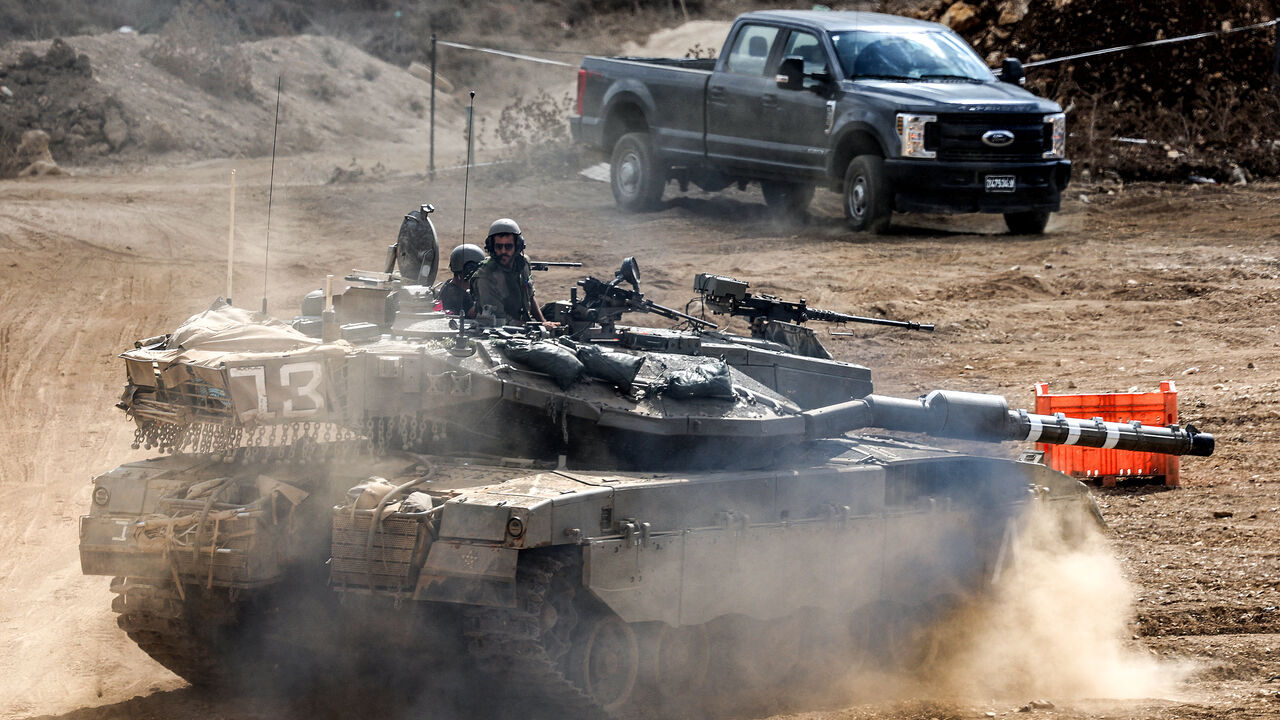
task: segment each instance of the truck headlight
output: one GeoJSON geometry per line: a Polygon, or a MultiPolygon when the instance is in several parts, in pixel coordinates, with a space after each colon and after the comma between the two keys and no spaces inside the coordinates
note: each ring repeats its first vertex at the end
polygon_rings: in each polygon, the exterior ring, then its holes
{"type": "Polygon", "coordinates": [[[936,151],[926,149],[925,135],[926,131],[926,125],[937,121],[937,115],[922,115],[898,113],[897,118],[897,131],[900,137],[902,157],[925,158],[936,158],[936,151]]]}
{"type": "Polygon", "coordinates": [[[1048,148],[1043,152],[1043,159],[1060,159],[1065,157],[1066,131],[1066,118],[1065,113],[1055,113],[1044,116],[1048,143],[1048,148]]]}

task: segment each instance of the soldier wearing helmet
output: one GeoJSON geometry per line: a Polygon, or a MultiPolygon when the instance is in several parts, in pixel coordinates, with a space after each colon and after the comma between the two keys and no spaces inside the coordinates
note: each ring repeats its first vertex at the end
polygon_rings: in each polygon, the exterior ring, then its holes
{"type": "Polygon", "coordinates": [[[525,242],[519,227],[513,219],[503,218],[492,223],[485,241],[485,249],[489,254],[476,271],[471,283],[477,306],[482,313],[505,317],[507,323],[522,324],[532,321],[546,322],[534,298],[534,289],[530,264],[524,254],[525,242]]]}
{"type": "Polygon", "coordinates": [[[447,313],[469,317],[475,317],[475,301],[471,291],[471,280],[478,267],[485,259],[485,253],[479,246],[472,244],[463,244],[453,249],[450,255],[449,264],[452,277],[441,285],[438,292],[442,308],[447,313]]]}

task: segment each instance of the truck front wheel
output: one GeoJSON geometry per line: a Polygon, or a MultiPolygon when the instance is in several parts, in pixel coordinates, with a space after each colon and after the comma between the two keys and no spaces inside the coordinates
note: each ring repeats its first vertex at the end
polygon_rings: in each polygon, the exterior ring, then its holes
{"type": "Polygon", "coordinates": [[[1049,220],[1050,212],[1046,210],[1004,213],[1005,222],[1011,234],[1024,235],[1036,235],[1043,234],[1049,220]]]}
{"type": "Polygon", "coordinates": [[[875,155],[859,155],[850,162],[844,177],[844,205],[845,215],[851,228],[858,232],[883,233],[889,228],[892,213],[889,201],[889,190],[885,179],[883,159],[875,155]]]}
{"type": "Polygon", "coordinates": [[[611,159],[611,188],[617,205],[625,210],[636,212],[656,209],[661,199],[665,185],[665,172],[657,164],[648,133],[629,133],[621,137],[614,147],[611,159]]]}

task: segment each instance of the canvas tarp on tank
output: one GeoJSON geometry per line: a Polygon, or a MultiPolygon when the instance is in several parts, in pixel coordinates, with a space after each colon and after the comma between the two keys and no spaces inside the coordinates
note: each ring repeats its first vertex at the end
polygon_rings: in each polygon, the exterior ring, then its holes
{"type": "Polygon", "coordinates": [[[136,405],[140,393],[150,392],[163,397],[170,406],[178,399],[194,419],[236,420],[244,424],[311,421],[339,421],[341,416],[333,386],[334,368],[345,359],[351,348],[346,342],[323,344],[276,320],[220,302],[183,323],[163,346],[141,348],[123,353],[136,405]]]}

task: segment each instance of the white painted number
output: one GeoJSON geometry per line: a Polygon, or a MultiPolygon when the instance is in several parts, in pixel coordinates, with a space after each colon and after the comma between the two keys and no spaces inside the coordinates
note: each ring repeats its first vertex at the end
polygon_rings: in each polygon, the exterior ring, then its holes
{"type": "MultiPolygon", "coordinates": [[[[281,402],[280,415],[285,418],[293,418],[311,416],[323,411],[325,407],[324,396],[319,389],[323,381],[322,364],[317,360],[281,364],[278,377],[280,388],[285,396],[281,402]],[[294,378],[302,374],[300,379],[294,378]]],[[[235,378],[247,377],[253,379],[257,413],[265,420],[275,415],[270,410],[266,380],[266,366],[242,366],[230,368],[230,377],[235,378]]]]}
{"type": "Polygon", "coordinates": [[[242,377],[252,377],[254,381],[257,400],[257,412],[263,415],[268,415],[268,401],[265,383],[265,368],[261,366],[247,366],[245,367],[231,367],[230,372],[231,378],[242,377]]]}
{"type": "Polygon", "coordinates": [[[286,398],[283,402],[282,413],[284,417],[301,417],[315,414],[324,408],[324,397],[316,391],[322,381],[321,364],[316,360],[282,365],[280,369],[280,383],[283,388],[290,388],[292,377],[299,373],[310,373],[306,385],[296,388],[295,395],[299,398],[307,398],[310,402],[310,407],[295,408],[295,398],[286,398]]]}

